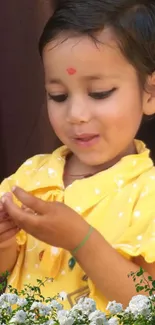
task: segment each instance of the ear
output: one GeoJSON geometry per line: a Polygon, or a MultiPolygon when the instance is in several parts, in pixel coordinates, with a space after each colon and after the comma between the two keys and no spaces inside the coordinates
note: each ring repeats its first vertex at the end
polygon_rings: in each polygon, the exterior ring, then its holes
{"type": "Polygon", "coordinates": [[[145,91],[144,96],[143,109],[144,115],[150,116],[155,114],[155,71],[153,74],[148,77],[145,86],[145,91]]]}

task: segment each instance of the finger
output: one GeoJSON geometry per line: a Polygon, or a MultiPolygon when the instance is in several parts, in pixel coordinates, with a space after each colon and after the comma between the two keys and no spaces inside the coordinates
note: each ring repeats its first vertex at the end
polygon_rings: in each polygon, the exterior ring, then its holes
{"type": "Polygon", "coordinates": [[[0,236],[4,233],[15,227],[17,227],[13,221],[12,220],[10,221],[6,221],[0,224],[0,236]]]}
{"type": "MultiPolygon", "coordinates": [[[[4,207],[2,201],[3,196],[2,198],[1,196],[0,203],[0,212],[3,212],[4,211],[4,207]]],[[[5,196],[10,197],[12,197],[12,193],[8,192],[9,193],[5,193],[5,196]]]]}
{"type": "Polygon", "coordinates": [[[10,192],[6,192],[0,199],[0,213],[3,212],[5,212],[5,209],[3,203],[3,198],[4,196],[9,198],[12,199],[13,199],[13,194],[10,192]]]}
{"type": "Polygon", "coordinates": [[[4,233],[0,236],[0,243],[1,243],[13,237],[19,232],[19,228],[15,227],[13,228],[8,231],[4,233]]]}
{"type": "Polygon", "coordinates": [[[27,232],[33,235],[38,226],[39,222],[41,217],[39,215],[37,216],[33,214],[27,212],[18,207],[14,202],[7,197],[4,197],[3,199],[3,203],[7,212],[9,215],[13,220],[18,227],[23,229],[27,232]]]}
{"type": "Polygon", "coordinates": [[[35,212],[31,209],[24,205],[23,206],[22,204],[21,209],[27,212],[35,214],[35,212]]]}
{"type": "Polygon", "coordinates": [[[0,203],[2,206],[3,208],[3,203],[2,202],[3,196],[6,196],[10,198],[13,198],[13,196],[12,192],[7,192],[1,197],[0,202],[0,203]]]}
{"type": "Polygon", "coordinates": [[[13,193],[22,204],[28,208],[29,208],[34,211],[38,213],[39,214],[43,214],[47,212],[48,210],[49,205],[48,202],[42,201],[44,200],[39,199],[32,195],[28,193],[22,189],[18,187],[14,187],[13,189],[13,193]]]}
{"type": "Polygon", "coordinates": [[[5,212],[0,212],[0,223],[4,222],[4,220],[9,220],[10,219],[8,214],[5,212]]]}

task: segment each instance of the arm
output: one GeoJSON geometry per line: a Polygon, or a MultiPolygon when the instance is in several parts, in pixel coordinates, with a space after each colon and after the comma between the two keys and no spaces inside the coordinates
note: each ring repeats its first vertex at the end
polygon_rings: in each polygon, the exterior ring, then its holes
{"type": "MultiPolygon", "coordinates": [[[[77,247],[89,231],[89,224],[74,211],[65,205],[58,202],[54,202],[52,203],[43,201],[27,193],[19,188],[15,188],[14,193],[22,203],[30,209],[30,212],[23,211],[12,202],[11,198],[4,197],[3,203],[8,213],[17,225],[33,236],[50,245],[63,248],[71,252],[76,247],[77,247]],[[33,213],[37,211],[37,216],[33,213]]],[[[136,272],[140,269],[137,262],[127,260],[112,247],[97,230],[94,230],[89,239],[81,249],[77,252],[76,256],[77,260],[85,272],[104,296],[105,296],[110,300],[117,300],[126,306],[133,295],[137,294],[133,280],[127,276],[132,272],[136,272]]],[[[155,268],[153,263],[149,264],[146,263],[142,265],[148,273],[150,275],[155,279],[155,268]]]]}
{"type": "Polygon", "coordinates": [[[77,260],[83,269],[90,278],[100,290],[109,301],[115,300],[122,303],[124,306],[128,305],[129,301],[131,297],[137,294],[135,287],[135,283],[133,282],[132,278],[128,278],[128,273],[129,275],[132,271],[136,273],[139,269],[139,265],[149,272],[148,275],[152,275],[155,279],[155,264],[153,263],[149,265],[141,258],[135,259],[136,265],[134,262],[127,260],[108,244],[105,240],[100,234],[100,233],[94,230],[89,239],[84,246],[80,249],[76,255],[77,260]]]}

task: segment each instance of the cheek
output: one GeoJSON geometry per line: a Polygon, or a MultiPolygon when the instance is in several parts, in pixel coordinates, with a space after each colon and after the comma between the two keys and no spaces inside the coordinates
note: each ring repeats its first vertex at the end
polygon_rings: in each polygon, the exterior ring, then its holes
{"type": "Polygon", "coordinates": [[[60,116],[59,112],[53,104],[51,108],[51,104],[49,104],[47,105],[48,111],[48,116],[51,124],[53,128],[58,125],[59,125],[59,124],[61,120],[59,114],[60,116]]]}
{"type": "Polygon", "coordinates": [[[63,133],[64,128],[64,124],[65,118],[63,114],[62,113],[63,111],[55,105],[50,103],[51,104],[47,104],[48,114],[49,120],[52,127],[54,131],[58,137],[60,136],[61,138],[61,134],[63,133]]]}
{"type": "Polygon", "coordinates": [[[109,130],[109,132],[111,128],[119,128],[123,129],[130,126],[131,130],[139,128],[139,125],[141,121],[143,113],[142,112],[142,107],[141,98],[139,94],[140,93],[129,92],[129,91],[125,93],[125,91],[119,91],[110,98],[102,102],[102,104],[98,104],[96,111],[96,115],[97,119],[101,122],[103,126],[103,130],[109,130]]]}

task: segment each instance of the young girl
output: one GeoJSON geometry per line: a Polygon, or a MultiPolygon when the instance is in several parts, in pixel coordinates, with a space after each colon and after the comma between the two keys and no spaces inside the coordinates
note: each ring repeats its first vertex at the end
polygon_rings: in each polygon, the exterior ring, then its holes
{"type": "Polygon", "coordinates": [[[36,156],[26,161],[14,175],[4,181],[1,186],[0,261],[0,272],[8,270],[12,273],[8,282],[19,289],[26,283],[36,284],[36,280],[47,277],[54,278],[53,282],[47,282],[43,291],[43,295],[50,296],[60,293],[66,308],[75,303],[79,297],[88,295],[96,300],[98,307],[104,311],[108,300],[117,300],[126,305],[131,297],[136,294],[134,284],[128,275],[131,271],[137,271],[141,265],[149,275],[155,276],[155,170],[148,150],[143,143],[134,139],[144,117],[155,113],[155,9],[154,0],[87,0],[66,0],[60,4],[54,14],[47,23],[40,40],[40,53],[44,64],[49,120],[57,135],[64,145],[51,154],[36,156]]]}

